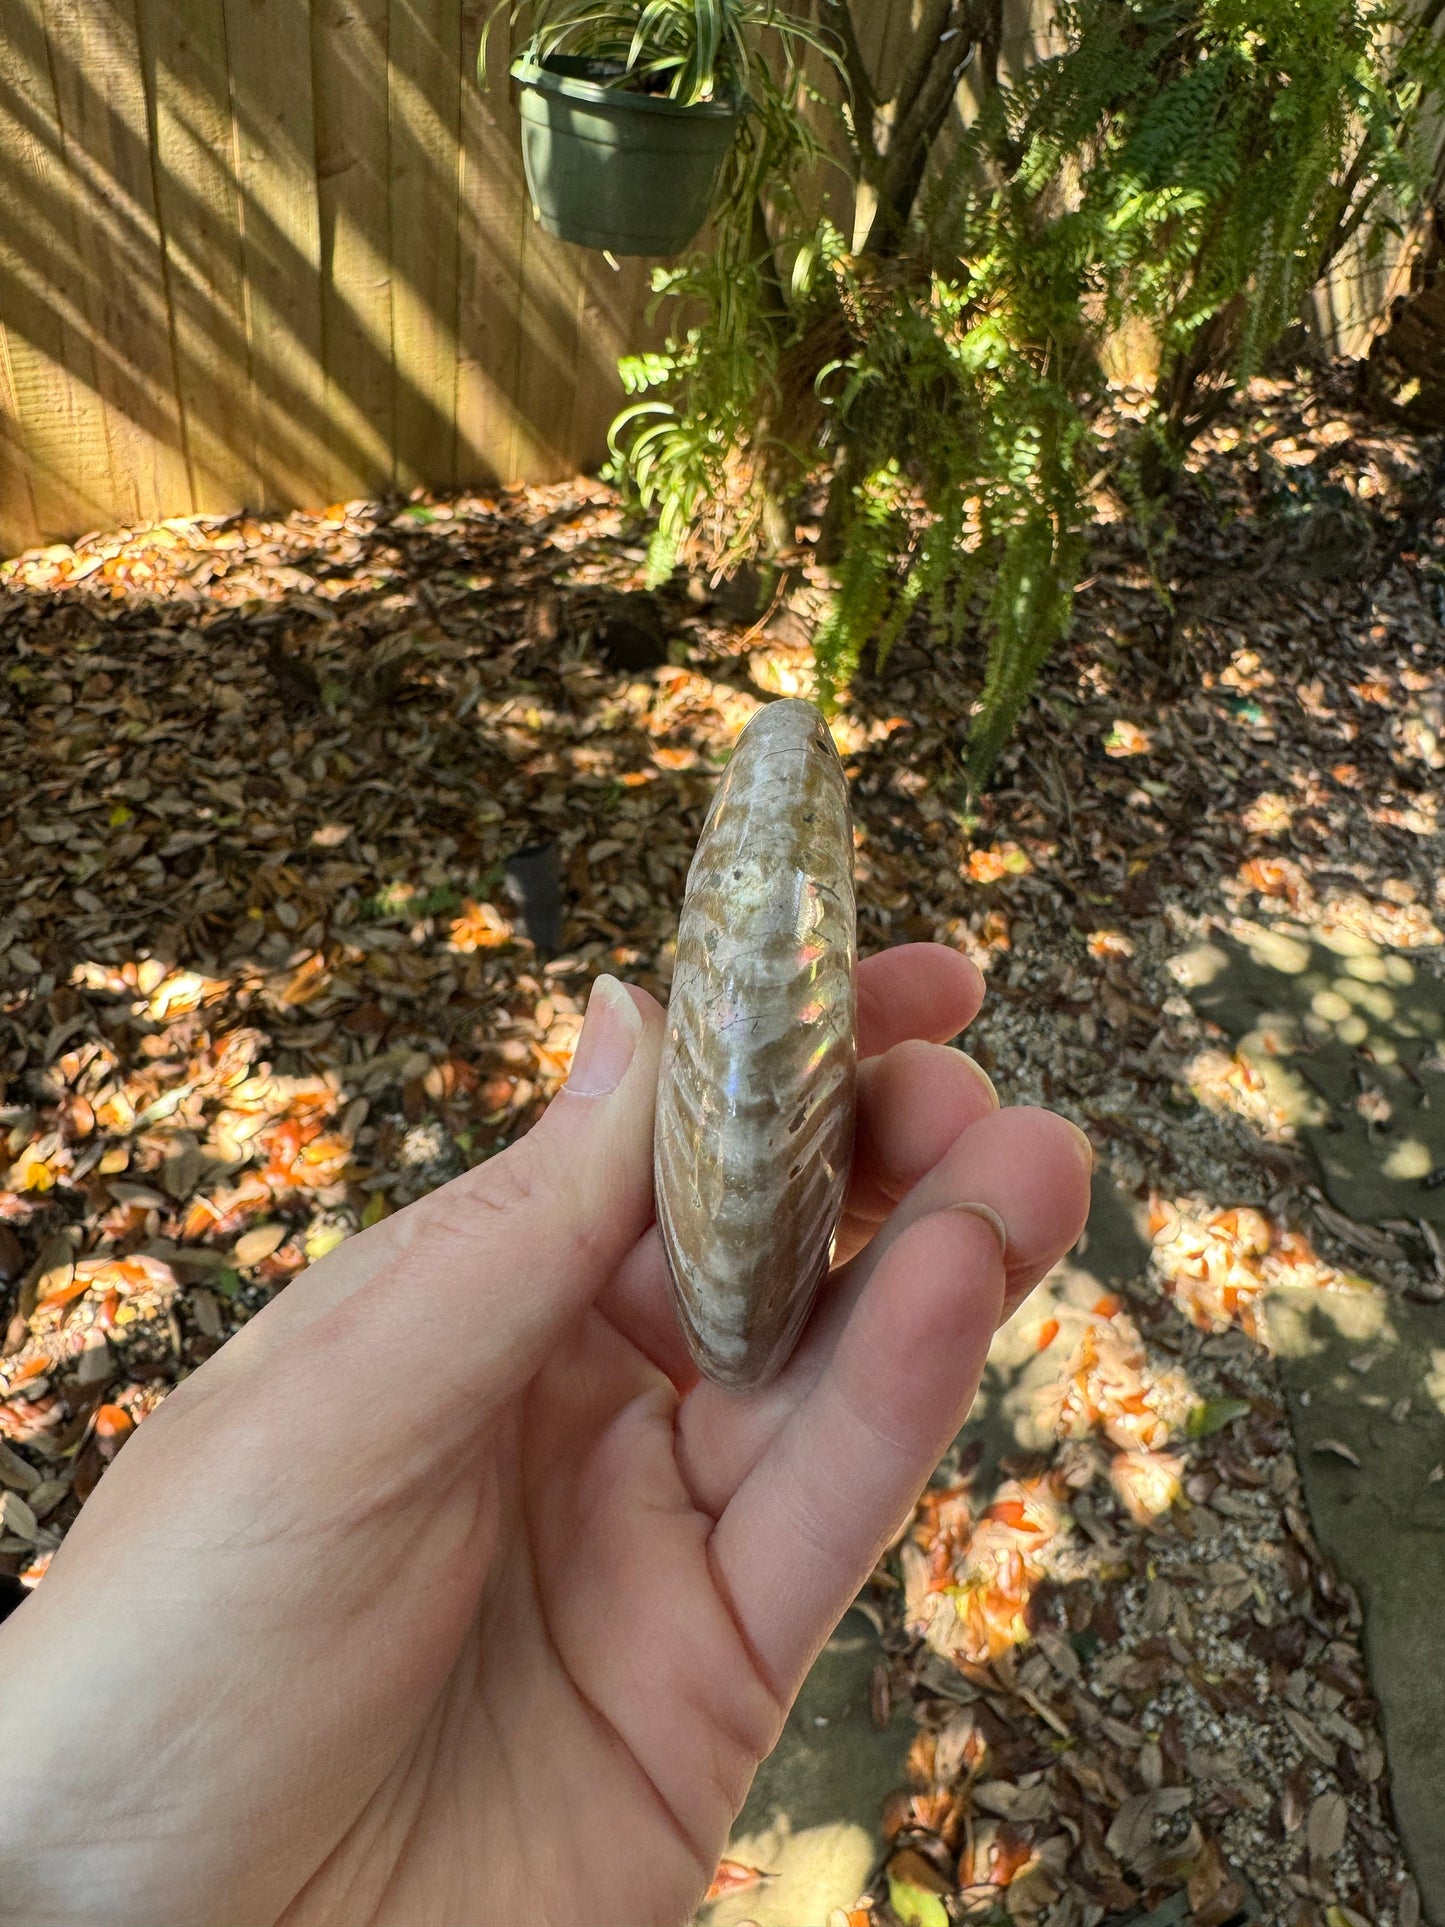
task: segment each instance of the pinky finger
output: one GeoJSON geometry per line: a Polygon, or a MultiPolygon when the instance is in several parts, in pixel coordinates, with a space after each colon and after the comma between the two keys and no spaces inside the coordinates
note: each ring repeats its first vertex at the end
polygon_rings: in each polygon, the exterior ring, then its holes
{"type": "Polygon", "coordinates": [[[968,1210],[944,1210],[909,1227],[883,1259],[851,1312],[827,1367],[728,1503],[710,1539],[713,1570],[768,1684],[788,1703],[827,1637],[905,1518],[972,1405],[1005,1291],[1003,1256],[996,1234],[984,1219],[968,1210]]]}

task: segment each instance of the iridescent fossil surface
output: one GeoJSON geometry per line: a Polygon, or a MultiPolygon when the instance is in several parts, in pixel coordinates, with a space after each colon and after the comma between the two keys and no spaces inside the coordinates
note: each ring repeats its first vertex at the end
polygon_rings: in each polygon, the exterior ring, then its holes
{"type": "Polygon", "coordinates": [[[691,867],[680,924],[656,1112],[655,1183],[658,1219],[682,1328],[701,1371],[721,1384],[742,1389],[760,1385],[783,1367],[827,1271],[845,1193],[853,1145],[856,1067],[856,929],[851,818],[844,772],[826,725],[812,703],[783,699],[761,709],[745,727],[714,796],[691,867]]]}

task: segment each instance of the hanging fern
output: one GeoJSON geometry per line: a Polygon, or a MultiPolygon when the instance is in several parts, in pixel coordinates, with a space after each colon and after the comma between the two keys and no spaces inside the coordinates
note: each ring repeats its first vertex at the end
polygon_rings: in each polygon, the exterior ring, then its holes
{"type": "MultiPolygon", "coordinates": [[[[915,617],[972,660],[981,684],[966,757],[971,781],[982,783],[1024,709],[1041,663],[1068,630],[1073,587],[1082,562],[1089,478],[1113,464],[1127,497],[1141,501],[1239,381],[1256,372],[1333,256],[1354,233],[1399,221],[1419,194],[1429,160],[1424,108],[1445,98],[1438,2],[1420,13],[1389,0],[1058,0],[1051,54],[1007,82],[983,73],[978,114],[948,154],[935,152],[959,55],[921,45],[890,126],[920,151],[899,157],[857,97],[844,112],[857,176],[896,198],[856,256],[832,221],[804,219],[799,184],[823,163],[779,125],[752,176],[767,198],[735,203],[715,254],[657,276],[657,290],[703,317],[660,352],[623,364],[628,388],[641,398],[614,425],[615,472],[659,518],[649,566],[659,578],[690,550],[723,567],[766,548],[777,511],[823,480],[832,488],[824,529],[837,560],[833,606],[815,641],[824,694],[843,686],[871,646],[878,662],[915,617]],[[1095,433],[1108,337],[1126,322],[1153,335],[1159,371],[1151,408],[1123,454],[1095,433]]],[[[948,16],[996,51],[1001,14],[996,0],[948,16]]],[[[868,110],[869,79],[843,19],[851,87],[868,110]]]]}

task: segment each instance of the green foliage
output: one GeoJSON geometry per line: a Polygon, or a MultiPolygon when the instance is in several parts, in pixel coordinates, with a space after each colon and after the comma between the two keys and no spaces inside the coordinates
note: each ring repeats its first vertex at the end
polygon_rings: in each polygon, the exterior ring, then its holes
{"type": "Polygon", "coordinates": [[[1186,1425],[1187,1435],[1193,1439],[1201,1439],[1215,1434],[1240,1418],[1248,1416],[1252,1409],[1249,1400],[1233,1397],[1201,1401],[1190,1410],[1186,1425]]]}
{"type": "Polygon", "coordinates": [[[614,471],[658,517],[650,562],[657,580],[688,550],[723,568],[768,546],[769,532],[811,488],[829,487],[824,533],[837,560],[834,605],[815,642],[825,691],[845,684],[871,645],[880,661],[911,616],[974,656],[981,685],[968,745],[971,780],[982,782],[1025,706],[1040,664],[1067,631],[1094,481],[1107,474],[1147,512],[1160,482],[1239,381],[1257,371],[1332,258],[1358,232],[1383,234],[1416,204],[1429,158],[1422,106],[1445,95],[1445,59],[1433,20],[1390,0],[1059,0],[1052,54],[1005,83],[984,75],[980,111],[947,153],[934,151],[937,113],[913,168],[876,149],[857,112],[841,113],[859,179],[906,184],[876,244],[854,256],[832,220],[803,217],[797,179],[821,159],[792,132],[754,156],[753,187],[767,186],[766,220],[755,195],[718,252],[656,275],[658,298],[682,304],[691,324],[658,352],[622,364],[634,402],[614,426],[614,471]],[[1158,376],[1133,438],[1112,442],[1098,432],[1111,348],[1123,328],[1151,343],[1158,376]]]}
{"type": "Polygon", "coordinates": [[[776,91],[770,67],[757,42],[764,32],[774,33],[784,48],[786,76],[795,75],[801,53],[808,47],[832,58],[831,42],[772,0],[499,0],[482,31],[478,65],[484,85],[487,42],[495,19],[506,13],[514,30],[520,25],[526,36],[520,58],[537,65],[558,54],[595,62],[598,80],[630,90],[651,93],[688,105],[719,99],[743,99],[776,91]]]}
{"type": "Polygon", "coordinates": [[[942,1898],[937,1894],[891,1873],[888,1878],[889,1902],[891,1909],[903,1927],[949,1927],[950,1916],[942,1898]]]}

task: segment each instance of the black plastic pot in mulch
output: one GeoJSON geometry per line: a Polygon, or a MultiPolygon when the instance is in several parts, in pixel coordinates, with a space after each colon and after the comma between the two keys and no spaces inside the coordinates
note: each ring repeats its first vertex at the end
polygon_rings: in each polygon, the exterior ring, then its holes
{"type": "Polygon", "coordinates": [[[527,846],[505,860],[505,886],[507,894],[516,907],[523,932],[543,956],[550,958],[560,952],[564,920],[559,850],[555,842],[527,846]]]}
{"type": "Polygon", "coordinates": [[[721,166],[737,130],[740,112],[734,103],[710,101],[689,105],[608,85],[596,75],[608,71],[595,61],[558,55],[538,65],[523,58],[510,68],[519,88],[524,164],[530,194],[543,228],[562,239],[617,255],[665,256],[683,251],[703,226],[721,166]]]}

